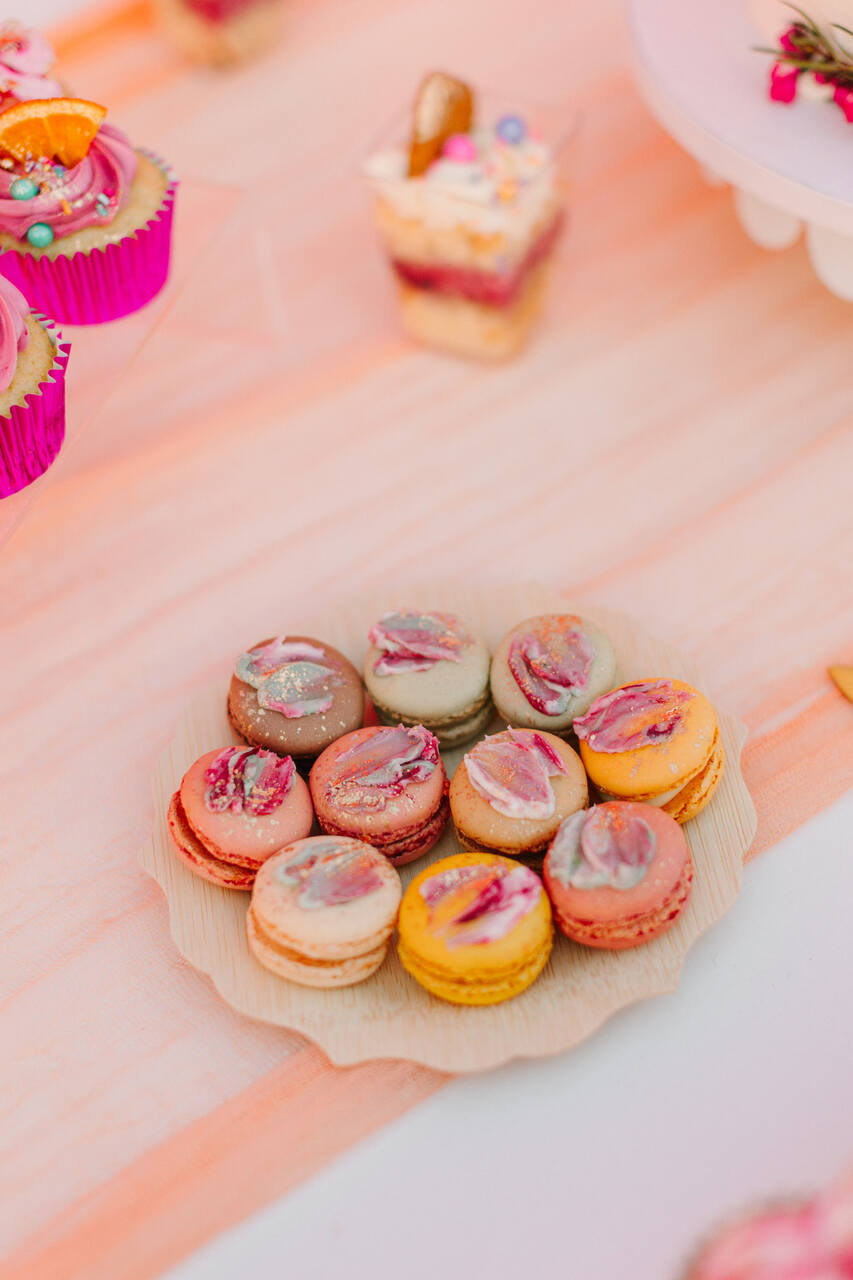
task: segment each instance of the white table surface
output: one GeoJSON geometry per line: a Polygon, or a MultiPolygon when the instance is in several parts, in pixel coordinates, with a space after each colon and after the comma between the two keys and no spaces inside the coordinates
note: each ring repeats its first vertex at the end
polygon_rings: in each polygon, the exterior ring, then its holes
{"type": "MultiPolygon", "coordinates": [[[[850,1086],[853,1042],[850,904],[853,900],[853,792],[749,866],[736,908],[690,954],[679,991],[621,1014],[584,1046],[568,1055],[459,1079],[379,1133],[355,1146],[305,1185],[214,1241],[168,1273],[168,1280],[236,1280],[256,1274],[299,1280],[425,1280],[558,1274],[569,1280],[628,1280],[650,1280],[678,1280],[685,1257],[702,1233],[745,1203],[820,1185],[853,1162],[850,1086]]],[[[74,0],[7,0],[6,14],[37,25],[58,21],[80,7],[74,0]]]]}
{"type": "Polygon", "coordinates": [[[743,891],[734,909],[690,953],[679,991],[620,1014],[586,1045],[567,1055],[461,1078],[381,1132],[354,1147],[310,1182],[214,1241],[168,1274],[168,1280],[232,1280],[253,1275],[295,1276],[302,1280],[423,1280],[554,1275],[579,1280],[679,1280],[684,1259],[704,1232],[746,1204],[823,1185],[853,1161],[853,1118],[849,1097],[853,1044],[850,904],[853,900],[853,792],[747,867],[743,891]]]}

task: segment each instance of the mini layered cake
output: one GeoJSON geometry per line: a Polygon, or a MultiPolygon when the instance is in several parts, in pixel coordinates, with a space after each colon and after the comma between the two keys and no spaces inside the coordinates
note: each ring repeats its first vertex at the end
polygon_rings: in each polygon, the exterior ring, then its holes
{"type": "Polygon", "coordinates": [[[287,844],[308,835],[314,819],[307,785],[297,774],[292,759],[263,750],[231,747],[206,753],[189,768],[171,802],[167,821],[177,852],[194,873],[224,888],[250,890],[256,873],[267,858],[287,844]]]}
{"type": "Polygon", "coordinates": [[[265,640],[239,656],[231,681],[228,698],[228,716],[234,730],[250,744],[292,756],[300,764],[310,763],[335,740],[361,726],[363,718],[363,689],[358,672],[343,654],[316,638],[298,635],[285,635],[265,640]]]}
{"type": "Polygon", "coordinates": [[[271,972],[305,986],[332,988],[353,985],[370,977],[383,962],[396,919],[402,891],[399,876],[379,852],[357,840],[323,836],[292,843],[263,865],[255,882],[247,921],[248,945],[258,961],[271,972]]]}
{"type": "Polygon", "coordinates": [[[455,747],[476,737],[484,729],[492,712],[489,685],[490,655],[486,645],[452,614],[403,609],[384,614],[369,632],[370,645],[364,662],[364,682],[381,721],[387,724],[422,725],[435,735],[443,747],[455,747]]]}
{"type": "Polygon", "coordinates": [[[490,121],[477,121],[473,94],[465,84],[443,73],[432,73],[424,79],[415,102],[408,143],[372,155],[366,171],[374,196],[375,222],[397,279],[403,323],[412,337],[459,354],[496,360],[511,356],[522,346],[540,312],[550,260],[563,223],[563,206],[553,149],[522,117],[511,113],[490,121]]]}
{"type": "Polygon", "coordinates": [[[725,758],[714,707],[702,693],[680,680],[652,679],[628,683],[598,698],[583,717],[574,719],[574,729],[580,742],[581,757],[590,779],[602,799],[637,800],[662,808],[680,823],[690,820],[710,801],[723,773],[725,758]]]}
{"type": "Polygon", "coordinates": [[[318,821],[324,832],[366,840],[399,866],[425,854],[438,841],[448,821],[447,778],[436,738],[421,726],[399,727],[367,727],[338,739],[318,758],[310,773],[310,788],[318,821]]]}
{"type": "Polygon", "coordinates": [[[466,849],[494,852],[538,863],[563,820],[588,804],[588,786],[579,756],[567,743],[551,735],[534,731],[510,729],[483,739],[468,752],[454,774],[450,789],[450,807],[458,838],[466,849]]]}

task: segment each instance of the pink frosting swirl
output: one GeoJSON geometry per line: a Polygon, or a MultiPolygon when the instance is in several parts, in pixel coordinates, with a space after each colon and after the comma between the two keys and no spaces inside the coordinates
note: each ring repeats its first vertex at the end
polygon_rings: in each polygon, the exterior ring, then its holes
{"type": "Polygon", "coordinates": [[[279,757],[273,752],[263,749],[229,747],[220,752],[205,772],[205,805],[212,812],[246,813],[254,817],[264,816],[273,812],[282,805],[293,784],[296,769],[290,756],[279,757]]]}
{"type": "Polygon", "coordinates": [[[13,21],[0,23],[0,97],[9,97],[16,100],[27,100],[49,98],[63,95],[62,86],[58,81],[48,78],[47,74],[55,60],[53,48],[41,33],[25,27],[13,21]]]}
{"type": "Polygon", "coordinates": [[[430,910],[430,925],[448,948],[490,943],[507,936],[516,925],[539,904],[543,891],[542,884],[533,871],[523,865],[485,864],[469,864],[450,868],[426,879],[420,887],[420,894],[430,910]]]}
{"type": "Polygon", "coordinates": [[[437,738],[421,726],[399,727],[385,727],[341,753],[337,761],[337,772],[329,785],[329,793],[337,804],[353,810],[385,810],[388,799],[400,795],[409,784],[425,782],[441,764],[437,738]]]}
{"type": "Polygon", "coordinates": [[[30,309],[26,300],[18,288],[4,277],[0,276],[0,393],[5,392],[11,384],[16,371],[18,355],[27,348],[29,336],[25,323],[25,318],[30,309]]]}
{"type": "Polygon", "coordinates": [[[556,799],[550,778],[568,773],[566,767],[558,753],[543,736],[534,731],[510,729],[482,739],[462,758],[469,780],[475,791],[499,813],[510,818],[540,820],[549,818],[555,811],[556,799]]]}
{"type": "Polygon", "coordinates": [[[109,225],[118,209],[125,204],[137,169],[138,156],[124,133],[109,125],[102,125],[92,142],[87,156],[71,169],[43,160],[15,166],[15,170],[0,170],[0,230],[23,241],[27,231],[34,223],[43,222],[51,226],[57,236],[66,236],[94,225],[109,225]],[[24,175],[41,185],[39,194],[30,200],[15,200],[11,195],[12,182],[24,175]]]}

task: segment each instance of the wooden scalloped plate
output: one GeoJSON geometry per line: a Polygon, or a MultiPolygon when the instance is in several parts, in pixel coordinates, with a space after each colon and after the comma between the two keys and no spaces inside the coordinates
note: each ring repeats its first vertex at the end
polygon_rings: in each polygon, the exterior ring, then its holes
{"type": "MultiPolygon", "coordinates": [[[[199,694],[180,720],[174,738],[159,759],[154,776],[156,825],[141,855],[142,865],[161,885],[169,906],[171,931],[177,947],[192,965],[209,975],[223,999],[242,1014],[300,1032],[320,1046],[334,1064],[347,1065],[377,1058],[401,1058],[456,1073],[493,1067],[515,1057],[535,1057],[570,1049],[590,1035],[620,1008],[676,988],[684,959],[693,942],[728,911],[738,895],[744,856],[756,832],[756,814],[739,765],[746,732],[743,724],[717,709],[728,765],[711,805],[685,827],[697,869],[689,906],[671,931],[646,946],[622,952],[597,951],[578,946],[558,934],[551,959],[536,983],[519,997],[491,1008],[462,1008],[443,1003],[423,990],[402,968],[392,947],[382,968],[364,984],[338,991],[320,991],[295,985],[264,970],[249,953],[244,931],[249,894],[220,889],[193,875],[173,851],[166,824],[168,802],[185,770],[203,752],[236,741],[225,714],[226,682],[199,694]]],[[[504,632],[521,619],[539,613],[575,609],[603,627],[614,640],[621,679],[669,675],[703,687],[702,680],[686,657],[620,614],[573,602],[546,588],[531,586],[495,589],[436,584],[360,597],[316,618],[270,618],[267,634],[283,627],[324,638],[361,667],[369,624],[383,611],[403,604],[458,613],[494,647],[504,632]]],[[[428,857],[434,861],[459,849],[452,825],[428,857]]],[[[402,869],[404,884],[425,864],[421,860],[402,869]]],[[[462,754],[458,751],[444,753],[451,774],[462,754]]]]}

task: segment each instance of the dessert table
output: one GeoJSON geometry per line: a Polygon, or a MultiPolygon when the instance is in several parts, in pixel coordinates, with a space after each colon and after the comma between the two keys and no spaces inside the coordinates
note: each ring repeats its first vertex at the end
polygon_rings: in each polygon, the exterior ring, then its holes
{"type": "Polygon", "coordinates": [[[616,0],[590,5],[543,0],[530,25],[504,0],[291,0],[285,42],[254,66],[222,74],[190,69],[162,44],[139,0],[81,7],[38,0],[59,51],[61,75],[181,174],[173,281],[153,307],[103,330],[71,330],[68,443],[0,544],[3,919],[1,1280],[209,1280],[283,1267],[296,1276],[507,1275],[564,1257],[569,1271],[621,1278],[628,1241],[636,1280],[676,1280],[698,1238],[746,1201],[818,1187],[853,1160],[849,1115],[851,858],[853,707],[827,679],[827,664],[853,661],[853,445],[848,308],[816,281],[802,246],[774,256],[743,239],[729,202],[652,119],[630,77],[628,39],[616,0]],[[748,725],[744,770],[759,817],[740,901],[691,953],[678,992],[626,1011],[573,1053],[459,1078],[395,1060],[338,1070],[300,1036],[239,1017],[173,947],[163,895],[136,860],[153,818],[151,771],[189,696],[219,678],[273,615],[292,628],[313,603],[438,575],[491,586],[534,579],[601,606],[628,612],[695,660],[713,698],[748,725]],[[417,349],[397,332],[390,283],[372,236],[358,170],[363,151],[427,66],[440,66],[581,111],[571,225],[547,317],[528,352],[503,368],[481,368],[417,349]],[[424,1213],[429,1248],[411,1247],[424,1213]]]}

